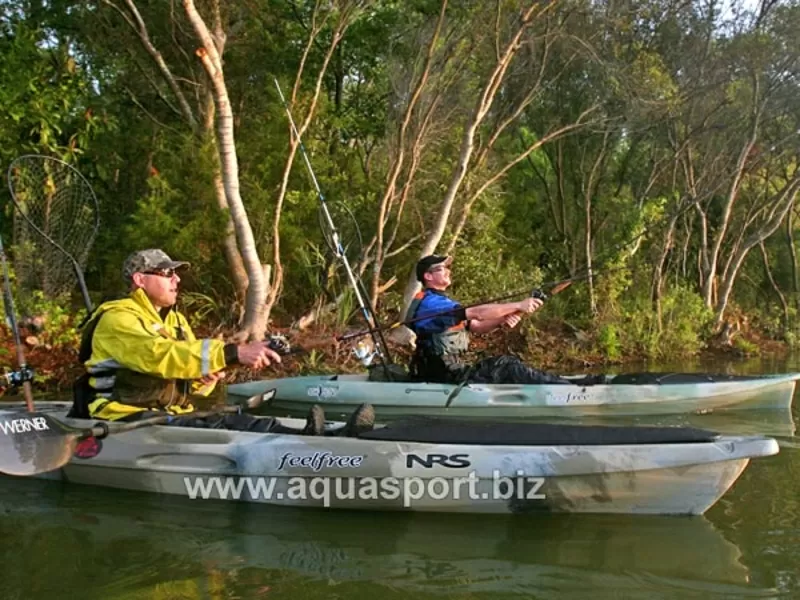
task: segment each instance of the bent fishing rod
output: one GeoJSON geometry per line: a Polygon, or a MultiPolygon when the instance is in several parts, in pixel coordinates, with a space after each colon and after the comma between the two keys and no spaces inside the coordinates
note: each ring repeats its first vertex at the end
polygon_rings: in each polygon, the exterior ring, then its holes
{"type": "Polygon", "coordinates": [[[296,139],[305,163],[308,172],[318,197],[328,227],[329,227],[336,255],[341,260],[344,267],[365,321],[371,334],[380,359],[388,373],[387,364],[392,362],[389,354],[388,347],[382,334],[384,328],[380,327],[374,311],[362,294],[355,275],[349,263],[337,229],[332,218],[326,201],[313,170],[311,163],[296,125],[277,78],[273,78],[275,83],[278,93],[287,115],[291,130],[296,139]]]}
{"type": "MultiPolygon", "coordinates": [[[[568,288],[573,282],[588,278],[589,274],[581,276],[543,284],[539,288],[520,290],[490,299],[462,306],[458,308],[426,315],[393,323],[382,328],[383,331],[391,331],[399,327],[415,323],[423,320],[452,315],[464,310],[484,305],[497,303],[527,294],[531,297],[544,301],[568,288]],[[547,294],[542,290],[545,286],[549,288],[547,294]]],[[[364,330],[335,337],[338,343],[370,334],[372,330],[364,330]]]]}

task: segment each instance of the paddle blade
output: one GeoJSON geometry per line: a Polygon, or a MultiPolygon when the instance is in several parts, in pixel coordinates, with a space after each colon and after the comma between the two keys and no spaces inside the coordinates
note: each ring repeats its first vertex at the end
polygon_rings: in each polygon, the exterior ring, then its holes
{"type": "Polygon", "coordinates": [[[82,431],[74,429],[43,413],[29,412],[0,412],[0,472],[11,475],[28,476],[49,472],[59,468],[69,462],[82,431]]]}

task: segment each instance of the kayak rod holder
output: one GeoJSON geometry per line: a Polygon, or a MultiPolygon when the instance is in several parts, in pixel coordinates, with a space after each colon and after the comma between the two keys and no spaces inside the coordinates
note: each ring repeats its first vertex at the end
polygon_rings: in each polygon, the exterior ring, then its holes
{"type": "Polygon", "coordinates": [[[0,375],[10,387],[21,387],[24,383],[33,381],[35,375],[35,371],[25,364],[24,366],[17,370],[6,371],[0,375]]]}

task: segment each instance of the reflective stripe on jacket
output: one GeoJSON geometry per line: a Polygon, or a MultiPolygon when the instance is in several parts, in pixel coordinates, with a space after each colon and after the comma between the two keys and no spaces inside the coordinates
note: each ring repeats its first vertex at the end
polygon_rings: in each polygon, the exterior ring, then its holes
{"type": "Polygon", "coordinates": [[[224,342],[213,339],[196,339],[185,317],[175,310],[169,310],[164,317],[156,310],[143,290],[139,289],[124,299],[107,302],[99,306],[87,327],[87,334],[91,336],[91,355],[84,364],[90,376],[89,383],[95,392],[95,398],[88,406],[92,417],[114,420],[142,410],[166,410],[173,413],[185,413],[195,410],[190,401],[190,395],[207,395],[214,389],[213,385],[203,385],[197,379],[225,368],[224,342]]]}

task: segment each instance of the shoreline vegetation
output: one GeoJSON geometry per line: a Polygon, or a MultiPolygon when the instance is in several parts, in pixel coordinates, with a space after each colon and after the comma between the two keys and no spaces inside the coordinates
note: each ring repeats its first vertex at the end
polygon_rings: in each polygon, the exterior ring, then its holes
{"type": "MultiPolygon", "coordinates": [[[[564,373],[701,367],[699,356],[733,358],[730,369],[753,368],[739,358],[784,353],[800,345],[800,163],[797,158],[800,116],[800,3],[781,0],[721,10],[715,2],[446,2],[339,1],[333,2],[68,2],[4,3],[0,15],[4,67],[0,98],[0,164],[9,184],[0,186],[1,234],[12,262],[14,294],[38,393],[69,393],[75,373],[80,310],[56,296],[75,292],[67,250],[81,269],[93,300],[124,291],[119,269],[130,252],[155,247],[192,266],[181,275],[181,309],[199,335],[259,339],[288,330],[291,345],[309,349],[262,373],[233,369],[227,380],[290,374],[361,370],[348,345],[335,346],[334,335],[362,327],[355,296],[363,296],[384,323],[396,321],[417,290],[412,265],[429,252],[454,256],[452,296],[467,304],[535,286],[548,295],[547,307],[512,330],[474,341],[476,353],[514,353],[538,368],[564,373]],[[61,178],[50,164],[54,157],[82,175],[61,178]],[[354,273],[363,290],[354,294],[354,273]]],[[[16,364],[10,331],[4,330],[2,368],[16,364]]],[[[392,346],[401,363],[409,349],[392,346]]]]}

